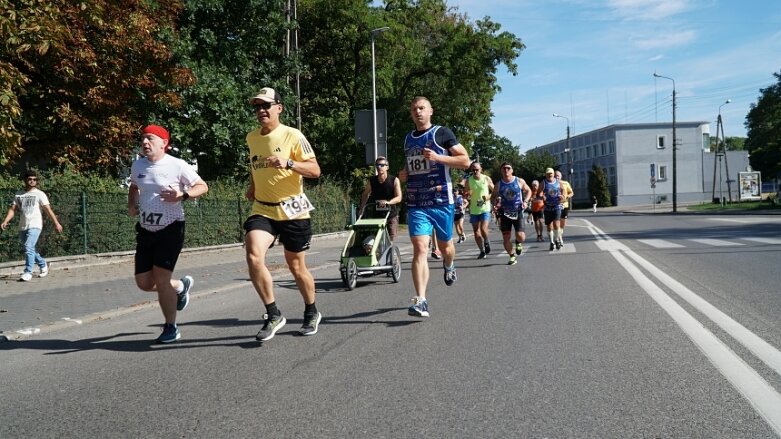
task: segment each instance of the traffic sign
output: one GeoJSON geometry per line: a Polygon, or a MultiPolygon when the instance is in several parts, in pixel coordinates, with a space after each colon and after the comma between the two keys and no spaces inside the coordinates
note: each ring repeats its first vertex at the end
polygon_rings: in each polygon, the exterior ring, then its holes
{"type": "Polygon", "coordinates": [[[655,168],[655,164],[653,163],[651,164],[650,165],[650,176],[653,178],[655,178],[655,173],[656,175],[655,168]]]}

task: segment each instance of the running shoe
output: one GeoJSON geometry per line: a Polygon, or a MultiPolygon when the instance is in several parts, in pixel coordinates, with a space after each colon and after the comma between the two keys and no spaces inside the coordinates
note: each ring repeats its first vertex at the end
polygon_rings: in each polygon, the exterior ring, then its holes
{"type": "Polygon", "coordinates": [[[515,250],[515,254],[517,255],[521,255],[523,251],[523,244],[521,243],[516,243],[515,250]]]}
{"type": "Polygon", "coordinates": [[[480,251],[480,252],[477,258],[480,259],[485,259],[486,257],[486,253],[484,251],[480,251]]]}
{"type": "Polygon", "coordinates": [[[412,316],[421,317],[429,317],[428,304],[426,299],[416,296],[412,299],[413,305],[408,308],[408,315],[412,316]]]}
{"type": "Polygon", "coordinates": [[[465,242],[466,238],[465,235],[461,235],[460,238],[461,242],[465,242]]]}
{"type": "Polygon", "coordinates": [[[156,343],[162,344],[175,342],[177,340],[181,338],[181,334],[176,324],[171,324],[165,323],[161,335],[156,339],[156,343]]]}
{"type": "Polygon", "coordinates": [[[435,250],[431,252],[431,257],[438,260],[442,258],[441,254],[439,251],[435,250]]]}
{"type": "Polygon", "coordinates": [[[44,266],[40,268],[40,270],[39,277],[41,278],[46,277],[49,273],[49,269],[48,264],[45,264],[44,266]]]}
{"type": "Polygon", "coordinates": [[[556,241],[555,246],[557,250],[560,250],[562,246],[562,245],[561,241],[556,241]]]}
{"type": "Polygon", "coordinates": [[[508,262],[508,265],[515,265],[517,263],[517,259],[515,255],[511,255],[508,262]]]}
{"type": "Polygon", "coordinates": [[[188,275],[180,279],[181,283],[182,281],[183,288],[182,292],[177,294],[177,311],[181,311],[185,309],[189,303],[189,293],[194,283],[194,279],[188,275]]]}
{"type": "Polygon", "coordinates": [[[457,277],[456,270],[454,265],[451,265],[451,268],[444,267],[444,281],[447,286],[451,286],[457,279],[457,277]]]}
{"type": "Polygon", "coordinates": [[[32,278],[33,277],[31,272],[25,272],[21,275],[20,280],[23,281],[30,281],[32,278]]]}
{"type": "Polygon", "coordinates": [[[320,312],[315,313],[317,314],[304,315],[304,319],[303,324],[299,332],[300,335],[307,336],[315,335],[318,331],[320,321],[321,323],[322,316],[320,312]]]}
{"type": "Polygon", "coordinates": [[[488,241],[486,241],[484,245],[484,250],[486,255],[490,254],[491,250],[490,242],[488,241]]]}
{"type": "Polygon", "coordinates": [[[280,314],[280,315],[269,316],[267,315],[263,326],[259,332],[257,333],[256,338],[259,341],[266,341],[272,339],[277,331],[284,327],[286,323],[285,317],[280,314]]]}
{"type": "Polygon", "coordinates": [[[550,244],[549,251],[553,251],[555,246],[555,245],[552,241],[550,244]]]}

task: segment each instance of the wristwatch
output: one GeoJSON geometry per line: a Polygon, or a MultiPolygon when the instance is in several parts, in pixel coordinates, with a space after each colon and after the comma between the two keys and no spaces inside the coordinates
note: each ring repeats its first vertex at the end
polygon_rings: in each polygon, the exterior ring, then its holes
{"type": "Polygon", "coordinates": [[[294,161],[291,159],[289,159],[287,160],[286,169],[292,169],[294,166],[294,161]]]}
{"type": "Polygon", "coordinates": [[[185,201],[189,199],[190,197],[189,193],[185,191],[183,191],[182,196],[182,201],[185,201]]]}

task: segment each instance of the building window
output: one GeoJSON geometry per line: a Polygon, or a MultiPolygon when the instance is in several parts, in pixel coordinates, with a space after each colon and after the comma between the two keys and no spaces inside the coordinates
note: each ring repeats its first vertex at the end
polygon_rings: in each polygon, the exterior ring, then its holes
{"type": "Polygon", "coordinates": [[[591,148],[587,146],[585,150],[586,152],[586,159],[590,159],[591,157],[591,148]]]}
{"type": "Polygon", "coordinates": [[[664,135],[658,135],[657,138],[657,143],[656,145],[657,149],[664,149],[666,146],[666,136],[664,135]]]}
{"type": "Polygon", "coordinates": [[[597,146],[595,143],[593,146],[592,144],[593,153],[593,157],[598,157],[597,150],[597,146]]]}
{"type": "Polygon", "coordinates": [[[600,145],[600,155],[603,156],[607,154],[606,143],[602,142],[600,145]]]}
{"type": "Polygon", "coordinates": [[[667,166],[665,165],[658,165],[658,173],[657,180],[660,181],[666,181],[667,179],[667,166]]]}
{"type": "Polygon", "coordinates": [[[609,154],[615,154],[615,141],[611,140],[608,143],[608,150],[609,154]]]}
{"type": "Polygon", "coordinates": [[[616,185],[616,168],[611,166],[608,170],[608,175],[609,185],[614,186],[616,185]]]}

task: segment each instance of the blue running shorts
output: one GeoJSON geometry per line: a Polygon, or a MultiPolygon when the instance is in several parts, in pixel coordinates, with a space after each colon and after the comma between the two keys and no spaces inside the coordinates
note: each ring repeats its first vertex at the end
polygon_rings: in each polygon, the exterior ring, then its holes
{"type": "Polygon", "coordinates": [[[422,208],[412,207],[408,209],[408,228],[410,237],[431,235],[432,231],[436,231],[436,235],[437,239],[445,242],[450,240],[452,237],[454,213],[454,204],[448,205],[422,208]]]}
{"type": "Polygon", "coordinates": [[[483,221],[490,222],[491,218],[491,213],[489,212],[482,212],[484,213],[476,214],[470,214],[470,224],[475,224],[481,221],[483,221]]]}

